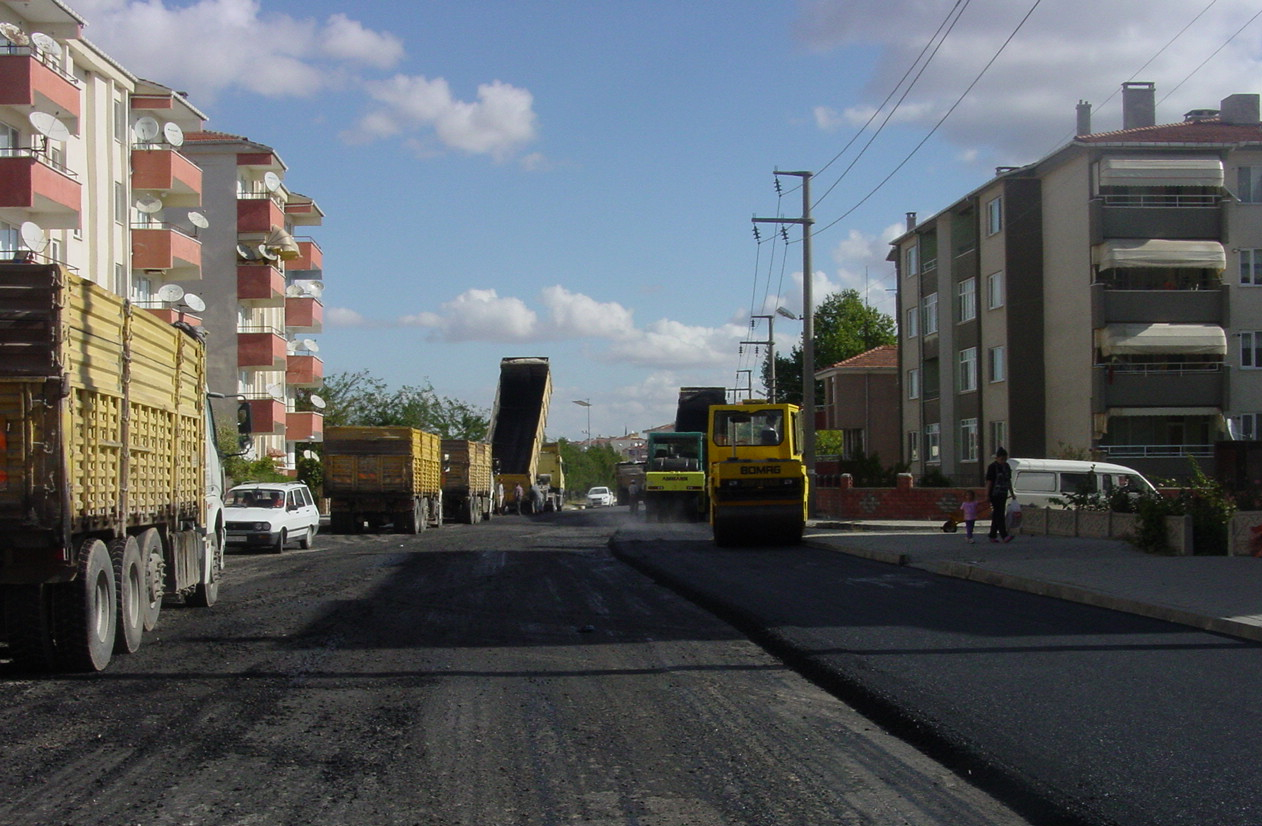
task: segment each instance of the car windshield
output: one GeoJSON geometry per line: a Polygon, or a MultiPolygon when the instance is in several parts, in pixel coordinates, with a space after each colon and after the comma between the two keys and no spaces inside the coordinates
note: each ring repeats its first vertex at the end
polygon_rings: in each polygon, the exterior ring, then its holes
{"type": "Polygon", "coordinates": [[[284,508],[285,497],[283,492],[278,490],[249,489],[231,491],[231,498],[227,505],[228,507],[247,508],[284,508]]]}

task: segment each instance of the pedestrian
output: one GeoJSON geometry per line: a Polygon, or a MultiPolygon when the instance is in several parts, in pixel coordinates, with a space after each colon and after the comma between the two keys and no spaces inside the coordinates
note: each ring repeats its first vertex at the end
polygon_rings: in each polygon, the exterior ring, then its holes
{"type": "Polygon", "coordinates": [[[522,515],[522,507],[524,492],[520,483],[516,483],[514,490],[514,501],[517,515],[522,515]]]}
{"type": "Polygon", "coordinates": [[[497,515],[504,515],[504,487],[502,481],[498,481],[495,496],[494,510],[497,515]]]}
{"type": "Polygon", "coordinates": [[[632,517],[638,516],[640,501],[640,489],[637,481],[632,480],[628,487],[628,496],[630,509],[630,513],[632,517]]]}
{"type": "Polygon", "coordinates": [[[992,517],[989,535],[990,542],[1010,542],[1012,537],[1008,533],[1006,522],[1007,501],[1012,493],[1012,470],[1009,464],[1007,451],[1001,446],[995,450],[994,460],[989,466],[986,473],[987,498],[992,509],[992,517]]]}
{"type": "Polygon", "coordinates": [[[964,500],[961,506],[966,536],[966,541],[971,544],[974,543],[974,528],[978,513],[979,504],[976,500],[976,495],[974,490],[970,489],[964,493],[964,500]]]}

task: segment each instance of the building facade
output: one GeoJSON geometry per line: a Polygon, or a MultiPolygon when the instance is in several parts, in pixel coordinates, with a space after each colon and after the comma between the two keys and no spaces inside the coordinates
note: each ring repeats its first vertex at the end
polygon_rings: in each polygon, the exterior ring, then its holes
{"type": "Polygon", "coordinates": [[[1193,110],[1180,123],[1156,124],[1153,84],[1129,83],[1123,87],[1124,129],[1091,135],[1089,105],[1079,104],[1077,137],[1039,162],[1021,168],[1000,168],[993,179],[925,222],[908,213],[907,233],[894,241],[891,256],[898,272],[903,455],[917,475],[938,472],[961,484],[979,483],[993,450],[1002,445],[1015,457],[1092,456],[1129,465],[1155,477],[1183,478],[1191,474],[1190,456],[1208,470],[1214,442],[1234,434],[1255,439],[1262,417],[1262,219],[1262,138],[1258,94],[1232,94],[1217,109],[1193,110]]]}
{"type": "Polygon", "coordinates": [[[823,398],[817,414],[823,420],[822,429],[838,431],[842,434],[842,460],[848,460],[868,456],[878,456],[883,465],[893,465],[900,460],[900,429],[898,417],[889,414],[899,408],[899,363],[898,346],[882,345],[816,372],[815,378],[823,383],[823,398]]]}

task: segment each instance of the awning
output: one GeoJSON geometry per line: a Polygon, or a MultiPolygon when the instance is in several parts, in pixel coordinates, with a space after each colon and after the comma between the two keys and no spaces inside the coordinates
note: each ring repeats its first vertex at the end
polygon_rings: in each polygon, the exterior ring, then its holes
{"type": "Polygon", "coordinates": [[[276,229],[271,232],[263,244],[284,261],[292,260],[300,257],[301,251],[293,236],[284,230],[276,229]]]}
{"type": "Polygon", "coordinates": [[[1221,158],[1121,158],[1111,157],[1101,161],[1099,167],[1099,185],[1137,187],[1176,186],[1223,188],[1224,184],[1224,170],[1221,158]]]}
{"type": "Polygon", "coordinates": [[[1150,239],[1111,239],[1093,247],[1093,256],[1099,269],[1103,270],[1119,268],[1167,268],[1224,270],[1226,266],[1226,253],[1222,244],[1216,241],[1201,241],[1150,239]]]}
{"type": "Polygon", "coordinates": [[[1227,355],[1227,343],[1225,331],[1221,327],[1211,324],[1190,324],[1151,323],[1147,324],[1114,324],[1097,331],[1097,343],[1103,356],[1142,355],[1227,355]]]}

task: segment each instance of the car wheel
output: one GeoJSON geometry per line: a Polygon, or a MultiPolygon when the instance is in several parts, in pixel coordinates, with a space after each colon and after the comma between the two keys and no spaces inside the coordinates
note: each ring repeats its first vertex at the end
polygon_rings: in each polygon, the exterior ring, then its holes
{"type": "Polygon", "coordinates": [[[313,525],[308,527],[308,528],[299,541],[299,547],[302,549],[310,549],[313,545],[315,537],[317,533],[317,527],[313,525]]]}
{"type": "Polygon", "coordinates": [[[279,533],[271,549],[273,553],[279,554],[283,553],[287,540],[287,531],[282,528],[279,533]]]}

